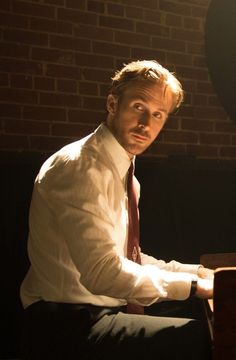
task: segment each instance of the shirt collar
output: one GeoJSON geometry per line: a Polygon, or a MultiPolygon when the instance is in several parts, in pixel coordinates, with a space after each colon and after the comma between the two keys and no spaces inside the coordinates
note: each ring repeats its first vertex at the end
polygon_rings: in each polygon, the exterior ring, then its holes
{"type": "MultiPolygon", "coordinates": [[[[107,151],[110,155],[112,158],[114,164],[117,169],[121,179],[123,180],[126,175],[131,163],[131,160],[128,155],[124,148],[122,147],[108,128],[105,124],[106,123],[102,123],[97,130],[101,135],[103,140],[103,144],[107,151]]],[[[134,156],[133,162],[134,163],[135,158],[134,156]]]]}

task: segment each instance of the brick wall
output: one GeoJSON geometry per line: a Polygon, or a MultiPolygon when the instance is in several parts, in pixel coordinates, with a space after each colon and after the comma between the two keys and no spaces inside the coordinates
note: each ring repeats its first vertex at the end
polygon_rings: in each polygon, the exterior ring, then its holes
{"type": "Polygon", "coordinates": [[[95,128],[105,117],[105,100],[111,74],[125,62],[135,59],[156,59],[176,73],[183,84],[186,94],[185,102],[180,111],[170,118],[165,128],[158,139],[146,153],[151,156],[164,157],[171,155],[193,155],[200,159],[236,160],[236,127],[226,114],[219,101],[210,81],[204,54],[204,22],[210,0],[111,0],[105,1],[83,0],[27,0],[23,1],[5,0],[0,3],[1,42],[0,47],[1,58],[0,67],[0,148],[2,152],[11,150],[45,152],[51,152],[67,143],[83,136],[95,128]]]}

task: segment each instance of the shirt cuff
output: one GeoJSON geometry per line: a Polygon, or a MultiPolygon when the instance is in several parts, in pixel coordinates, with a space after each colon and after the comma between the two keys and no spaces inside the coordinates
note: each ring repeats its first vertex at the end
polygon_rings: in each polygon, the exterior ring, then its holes
{"type": "Polygon", "coordinates": [[[166,280],[165,286],[166,285],[167,298],[173,300],[184,300],[188,298],[190,293],[192,280],[197,280],[197,276],[193,274],[192,276],[190,273],[170,273],[169,276],[167,275],[165,280],[166,280]]]}

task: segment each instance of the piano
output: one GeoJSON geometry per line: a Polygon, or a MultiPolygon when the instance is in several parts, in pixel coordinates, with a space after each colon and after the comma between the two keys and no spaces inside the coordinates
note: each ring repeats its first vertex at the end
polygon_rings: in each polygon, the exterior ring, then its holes
{"type": "Polygon", "coordinates": [[[214,291],[213,298],[206,301],[204,299],[204,304],[208,323],[212,341],[213,360],[236,360],[236,253],[223,253],[219,254],[203,254],[200,259],[201,264],[206,267],[214,269],[214,291]]]}

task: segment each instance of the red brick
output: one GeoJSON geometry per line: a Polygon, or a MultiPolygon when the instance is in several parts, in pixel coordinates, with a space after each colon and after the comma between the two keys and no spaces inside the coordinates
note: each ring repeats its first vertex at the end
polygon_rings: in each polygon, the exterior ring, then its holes
{"type": "Polygon", "coordinates": [[[31,136],[30,139],[30,148],[31,150],[48,151],[54,151],[58,150],[67,144],[76,139],[67,137],[46,136],[31,136]]]}
{"type": "Polygon", "coordinates": [[[99,95],[103,97],[107,97],[108,94],[110,89],[110,84],[99,84],[99,95]]]}
{"type": "Polygon", "coordinates": [[[152,47],[155,48],[160,49],[164,49],[168,51],[171,49],[173,51],[178,51],[184,53],[186,49],[186,45],[184,41],[176,40],[169,39],[160,37],[153,37],[152,40],[152,47]]]}
{"type": "MultiPolygon", "coordinates": [[[[220,156],[223,157],[232,158],[236,158],[236,146],[230,146],[228,147],[221,147],[219,151],[220,151],[220,156]]],[[[235,143],[234,145],[236,145],[235,143]]]]}
{"type": "Polygon", "coordinates": [[[213,106],[221,107],[221,103],[219,99],[218,95],[212,95],[208,96],[208,105],[213,106]]]}
{"type": "Polygon", "coordinates": [[[178,111],[178,115],[182,117],[193,117],[194,111],[194,110],[193,106],[185,105],[185,102],[180,108],[178,111]]]}
{"type": "Polygon", "coordinates": [[[203,33],[202,33],[199,31],[182,29],[178,28],[175,28],[171,30],[171,38],[176,39],[188,41],[192,43],[202,43],[203,41],[203,33]]]}
{"type": "Polygon", "coordinates": [[[101,0],[12,0],[11,2],[2,1],[0,5],[0,21],[3,26],[0,30],[0,50],[2,57],[0,61],[1,72],[0,79],[2,101],[0,112],[1,119],[0,130],[6,134],[0,149],[21,150],[30,150],[50,152],[79,137],[86,135],[100,123],[106,119],[106,97],[109,90],[110,78],[115,69],[121,68],[123,64],[136,59],[155,59],[175,73],[183,85],[185,96],[184,103],[176,114],[170,117],[157,141],[143,156],[165,158],[169,155],[193,155],[202,160],[236,159],[236,126],[229,118],[222,106],[210,81],[205,57],[204,40],[204,22],[210,0],[122,0],[105,2],[101,0]],[[186,142],[199,141],[200,133],[203,144],[186,142]],[[10,132],[16,132],[18,136],[9,137],[10,132]]]}
{"type": "Polygon", "coordinates": [[[106,106],[106,100],[104,98],[92,97],[84,97],[83,100],[83,108],[86,109],[98,110],[102,111],[105,110],[106,106]]]}
{"type": "Polygon", "coordinates": [[[173,129],[177,130],[179,127],[179,119],[175,116],[170,116],[167,121],[164,127],[164,129],[170,129],[175,130],[173,129]]]}
{"type": "Polygon", "coordinates": [[[88,82],[80,82],[79,85],[79,92],[80,94],[89,95],[98,95],[98,85],[96,83],[88,82]]]}
{"type": "Polygon", "coordinates": [[[94,40],[111,41],[112,43],[113,37],[113,32],[111,31],[107,31],[107,29],[106,28],[102,28],[95,26],[88,25],[82,24],[76,24],[74,28],[74,35],[78,37],[81,37],[90,39],[94,41],[94,40]]]}
{"type": "Polygon", "coordinates": [[[183,24],[183,20],[184,18],[180,15],[176,15],[168,13],[166,14],[165,15],[165,24],[168,26],[180,27],[181,28],[183,24]]]}
{"type": "Polygon", "coordinates": [[[204,107],[200,106],[194,108],[194,113],[196,117],[196,118],[203,119],[210,119],[215,120],[226,119],[227,117],[224,110],[222,108],[210,107],[204,107]]]}
{"type": "Polygon", "coordinates": [[[43,31],[51,33],[64,34],[72,34],[72,24],[68,22],[59,21],[46,19],[38,18],[35,17],[30,20],[30,26],[32,30],[43,31]]]}
{"type": "MultiPolygon", "coordinates": [[[[45,5],[46,4],[55,5],[58,7],[59,6],[64,6],[64,2],[66,1],[62,0],[44,0],[45,5]]],[[[82,0],[79,1],[82,2],[82,0]]]]}
{"type": "Polygon", "coordinates": [[[4,134],[0,136],[0,147],[3,151],[3,149],[12,150],[16,149],[17,150],[26,149],[30,148],[29,147],[28,137],[24,135],[14,135],[4,134]]]}
{"type": "Polygon", "coordinates": [[[90,80],[96,82],[96,81],[103,82],[107,83],[106,82],[110,81],[111,75],[112,77],[113,72],[109,72],[104,70],[94,69],[89,69],[85,68],[83,69],[82,70],[82,78],[85,80],[90,80]]]}
{"type": "Polygon", "coordinates": [[[141,8],[139,8],[127,6],[125,7],[125,11],[127,18],[132,18],[137,20],[138,19],[142,19],[140,20],[144,19],[144,10],[141,8]]]}
{"type": "Polygon", "coordinates": [[[208,97],[205,95],[197,94],[193,94],[193,105],[198,106],[206,106],[208,103],[208,97]]]}
{"type": "Polygon", "coordinates": [[[94,56],[94,54],[90,54],[78,53],[74,56],[76,56],[76,65],[83,66],[91,67],[102,68],[109,69],[107,68],[114,69],[114,62],[113,57],[109,56],[105,56],[99,55],[94,56]]]}
{"type": "Polygon", "coordinates": [[[100,1],[98,1],[88,0],[88,6],[87,4],[88,11],[92,11],[96,13],[104,13],[105,9],[104,3],[100,1]]]}
{"type": "Polygon", "coordinates": [[[21,107],[20,105],[5,103],[0,103],[0,117],[20,118],[21,116],[21,107]]]}
{"type": "Polygon", "coordinates": [[[208,71],[205,69],[199,68],[183,66],[179,66],[177,65],[176,67],[177,73],[181,74],[184,78],[191,79],[195,79],[200,81],[202,80],[204,81],[208,80],[208,71]]]}
{"type": "Polygon", "coordinates": [[[89,41],[85,39],[81,39],[74,37],[65,36],[61,36],[51,35],[50,38],[50,46],[53,47],[61,49],[70,49],[74,51],[75,50],[86,52],[89,52],[91,47],[89,41]]]}
{"type": "Polygon", "coordinates": [[[198,81],[197,84],[197,92],[199,93],[206,94],[210,95],[215,94],[215,90],[214,90],[211,82],[207,81],[198,81]]]}
{"type": "Polygon", "coordinates": [[[79,138],[86,136],[92,132],[93,132],[96,126],[89,124],[88,125],[84,124],[79,124],[66,123],[62,124],[52,124],[52,135],[57,136],[67,136],[79,138]]]}
{"type": "Polygon", "coordinates": [[[164,66],[165,60],[166,59],[165,52],[161,50],[154,49],[147,49],[138,47],[136,48],[132,48],[131,51],[131,57],[134,59],[154,59],[159,62],[164,66]]]}
{"type": "Polygon", "coordinates": [[[52,49],[35,47],[32,50],[32,60],[44,61],[57,63],[68,64],[74,64],[75,60],[75,56],[73,51],[67,51],[52,49]]]}
{"type": "Polygon", "coordinates": [[[200,143],[204,144],[219,145],[225,145],[230,144],[230,136],[229,134],[211,133],[201,133],[200,136],[200,143]]]}
{"type": "Polygon", "coordinates": [[[0,86],[7,87],[8,87],[9,83],[9,81],[8,74],[2,73],[0,73],[0,86]]]}
{"type": "Polygon", "coordinates": [[[201,158],[218,158],[218,146],[199,145],[196,145],[191,144],[187,145],[187,153],[190,154],[194,155],[201,158]]]}
{"type": "Polygon", "coordinates": [[[68,117],[69,121],[74,122],[82,123],[87,124],[98,124],[106,119],[106,115],[105,111],[101,112],[88,110],[84,110],[78,109],[80,110],[69,110],[68,115],[68,117]]]}
{"type": "Polygon", "coordinates": [[[188,3],[189,5],[189,3],[197,5],[201,5],[206,8],[207,8],[210,1],[211,0],[189,0],[191,1],[187,0],[179,0],[177,1],[184,3],[188,3]]]}
{"type": "Polygon", "coordinates": [[[62,92],[71,93],[76,93],[77,91],[77,82],[73,80],[58,80],[57,83],[57,87],[58,91],[62,92]]]}
{"type": "Polygon", "coordinates": [[[32,134],[43,135],[47,135],[49,134],[50,126],[48,123],[42,122],[22,120],[21,121],[17,120],[8,119],[5,123],[5,129],[6,133],[15,134],[23,134],[27,135],[32,134]]]}
{"type": "Polygon", "coordinates": [[[167,52],[166,55],[166,59],[168,63],[173,64],[178,64],[190,66],[192,65],[192,56],[188,54],[179,53],[175,52],[167,52]]]}
{"type": "Polygon", "coordinates": [[[48,46],[48,35],[43,33],[36,32],[11,29],[4,29],[3,34],[4,40],[18,42],[25,44],[40,45],[48,46]]]}
{"type": "Polygon", "coordinates": [[[26,15],[38,16],[39,17],[54,18],[55,16],[55,8],[52,6],[33,3],[26,1],[21,1],[13,0],[12,2],[13,10],[14,12],[19,13],[26,15]]]}
{"type": "Polygon", "coordinates": [[[24,106],[23,111],[23,115],[24,119],[28,119],[42,121],[66,121],[66,110],[58,107],[53,108],[53,107],[33,106],[24,106]]]}
{"type": "MultiPolygon", "coordinates": [[[[161,23],[162,17],[162,15],[160,11],[150,10],[144,10],[144,13],[142,18],[146,21],[148,22],[152,22],[156,24],[161,23]]],[[[137,17],[137,19],[139,19],[141,18],[137,17]]]]}
{"type": "MultiPolygon", "coordinates": [[[[225,122],[219,121],[221,122],[215,122],[215,131],[218,132],[222,132],[232,134],[232,133],[236,133],[236,124],[232,122],[225,122]]],[[[236,137],[233,138],[236,140],[236,137]]],[[[235,144],[236,146],[236,143],[235,144]]]]}
{"type": "Polygon", "coordinates": [[[200,131],[205,131],[212,132],[213,130],[213,123],[212,121],[202,120],[191,118],[185,119],[187,118],[183,118],[181,121],[181,128],[185,130],[200,131]]]}
{"type": "Polygon", "coordinates": [[[119,18],[108,16],[100,16],[99,19],[99,25],[104,27],[120,29],[122,28],[124,30],[130,30],[130,31],[134,30],[134,24],[133,20],[129,19],[119,18]]]}
{"type": "Polygon", "coordinates": [[[27,28],[28,26],[28,19],[26,16],[16,15],[11,13],[1,12],[0,15],[0,22],[2,26],[8,26],[16,28],[27,28]]]}
{"type": "Polygon", "coordinates": [[[32,76],[27,75],[13,74],[11,76],[11,87],[16,88],[28,88],[28,89],[32,88],[32,84],[33,84],[32,80],[32,76]]]}
{"type": "MultiPolygon", "coordinates": [[[[16,58],[25,58],[25,59],[29,58],[30,48],[28,45],[19,44],[8,42],[10,43],[5,42],[1,42],[0,45],[0,52],[2,57],[4,56],[16,58]]],[[[9,61],[9,59],[6,60],[9,61]]]]}
{"type": "Polygon", "coordinates": [[[9,2],[5,1],[1,1],[0,4],[0,8],[1,10],[10,11],[11,7],[11,3],[8,1],[9,2]]]}
{"type": "Polygon", "coordinates": [[[34,85],[35,89],[42,90],[50,91],[55,90],[55,80],[51,78],[43,77],[35,77],[34,80],[34,85]]]}
{"type": "Polygon", "coordinates": [[[164,0],[160,0],[160,10],[171,13],[178,14],[186,16],[190,16],[191,14],[191,7],[189,3],[187,4],[174,3],[170,1],[164,0]]]}
{"type": "Polygon", "coordinates": [[[184,154],[186,153],[186,149],[185,145],[181,144],[174,144],[168,143],[170,144],[162,143],[158,143],[158,141],[154,143],[153,143],[148,150],[148,153],[154,155],[167,157],[167,156],[175,154],[184,154]]]}
{"type": "MultiPolygon", "coordinates": [[[[191,106],[193,103],[192,98],[192,94],[190,93],[185,92],[184,97],[184,101],[182,105],[182,107],[184,103],[184,106],[191,106]]],[[[176,110],[179,111],[179,110],[180,109],[176,110]]]]}
{"type": "Polygon", "coordinates": [[[186,44],[187,48],[187,53],[199,55],[202,56],[200,55],[204,54],[204,45],[201,43],[191,43],[189,42],[186,44]]]}
{"type": "Polygon", "coordinates": [[[93,51],[96,55],[96,53],[104,55],[110,55],[122,57],[129,57],[130,55],[130,51],[129,47],[116,44],[102,42],[94,41],[93,44],[93,51]]]}
{"type": "Polygon", "coordinates": [[[79,68],[75,66],[54,65],[49,65],[51,64],[47,65],[46,75],[55,77],[60,78],[74,79],[79,80],[81,77],[81,72],[79,68]]]}
{"type": "Polygon", "coordinates": [[[0,89],[0,100],[3,101],[17,103],[26,103],[30,104],[37,103],[37,93],[31,90],[13,89],[0,89]]]}
{"type": "MultiPolygon", "coordinates": [[[[185,92],[189,92],[194,93],[196,92],[196,82],[194,80],[186,79],[181,79],[181,83],[185,92]]],[[[180,75],[180,73],[177,73],[177,75],[180,75]]]]}
{"type": "Polygon", "coordinates": [[[115,34],[115,42],[116,42],[129,45],[134,45],[145,46],[150,47],[151,43],[151,41],[150,36],[143,34],[137,34],[130,32],[119,31],[115,31],[114,36],[115,34]]]}
{"type": "Polygon", "coordinates": [[[33,74],[38,75],[42,74],[42,65],[39,63],[31,61],[26,61],[15,59],[0,59],[0,64],[1,70],[5,72],[16,73],[33,74]]]}
{"type": "Polygon", "coordinates": [[[188,29],[197,30],[201,30],[201,27],[202,23],[200,19],[198,19],[191,17],[185,17],[184,20],[184,28],[188,29]]]}
{"type": "Polygon", "coordinates": [[[207,7],[204,7],[192,6],[192,14],[190,14],[194,17],[199,17],[204,19],[206,16],[207,11],[207,7]]]}
{"type": "Polygon", "coordinates": [[[124,15],[125,9],[123,5],[115,4],[109,4],[108,2],[107,6],[107,10],[108,14],[115,15],[115,16],[119,16],[123,17],[124,15]]]}
{"type": "Polygon", "coordinates": [[[169,37],[170,32],[168,27],[162,25],[149,23],[145,22],[137,22],[136,27],[136,32],[139,33],[147,34],[150,36],[158,36],[169,37]]]}
{"type": "Polygon", "coordinates": [[[97,23],[97,14],[90,13],[77,10],[66,9],[62,8],[58,8],[57,13],[58,11],[58,19],[68,21],[77,24],[79,23],[86,24],[96,25],[97,23]]]}
{"type": "Polygon", "coordinates": [[[197,143],[198,139],[198,137],[197,133],[192,132],[188,131],[182,131],[166,130],[168,131],[164,131],[164,140],[165,142],[182,143],[197,143]]]}
{"type": "Polygon", "coordinates": [[[129,6],[141,7],[142,8],[156,9],[157,7],[157,1],[155,0],[122,0],[122,3],[129,6]]]}
{"type": "MultiPolygon", "coordinates": [[[[76,9],[85,10],[86,6],[87,0],[65,0],[65,4],[67,8],[71,8],[76,9]]],[[[64,3],[63,4],[64,6],[64,3]]]]}
{"type": "Polygon", "coordinates": [[[207,65],[206,62],[205,56],[194,56],[193,61],[193,65],[197,67],[201,67],[206,68],[207,65]]]}
{"type": "Polygon", "coordinates": [[[79,107],[81,103],[81,100],[79,96],[73,95],[64,94],[52,93],[44,93],[42,92],[38,95],[40,95],[39,99],[39,103],[42,105],[47,105],[61,107],[67,106],[70,107],[79,107]]]}

